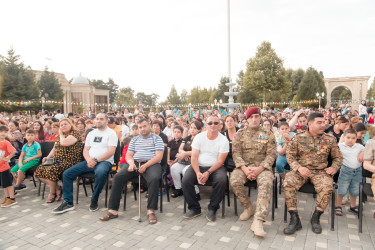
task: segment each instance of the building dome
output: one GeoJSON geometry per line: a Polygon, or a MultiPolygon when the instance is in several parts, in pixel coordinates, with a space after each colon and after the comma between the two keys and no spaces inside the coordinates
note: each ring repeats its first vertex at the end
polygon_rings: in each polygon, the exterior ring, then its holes
{"type": "Polygon", "coordinates": [[[89,84],[89,82],[87,78],[82,76],[80,72],[80,75],[79,76],[74,78],[72,82],[72,84],[89,84]]]}

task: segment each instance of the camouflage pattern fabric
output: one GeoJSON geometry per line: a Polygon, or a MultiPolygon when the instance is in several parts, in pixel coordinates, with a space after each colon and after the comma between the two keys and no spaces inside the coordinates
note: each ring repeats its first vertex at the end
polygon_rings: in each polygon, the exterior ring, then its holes
{"type": "Polygon", "coordinates": [[[248,166],[252,164],[256,166],[262,166],[266,169],[271,171],[276,157],[276,140],[274,135],[271,131],[267,131],[261,128],[255,130],[248,128],[239,130],[232,141],[232,156],[237,168],[239,168],[242,166],[248,166]]]}
{"type": "Polygon", "coordinates": [[[325,133],[320,136],[315,138],[307,131],[296,135],[287,146],[286,157],[287,161],[291,168],[295,171],[301,166],[305,167],[311,170],[321,170],[327,168],[328,164],[328,156],[331,155],[332,161],[332,166],[337,172],[342,164],[343,157],[337,145],[335,137],[331,135],[325,133]]]}
{"type": "Polygon", "coordinates": [[[320,208],[324,210],[328,205],[330,201],[333,190],[333,180],[332,176],[326,173],[325,170],[311,170],[311,174],[310,177],[305,177],[298,172],[294,171],[287,173],[283,184],[284,190],[285,201],[288,208],[297,208],[297,191],[301,188],[303,184],[310,180],[310,181],[314,186],[315,190],[317,193],[316,203],[316,207],[320,208]]]}
{"type": "Polygon", "coordinates": [[[239,130],[232,142],[232,154],[236,167],[231,174],[230,183],[230,187],[244,208],[252,206],[245,187],[244,185],[248,180],[241,168],[242,166],[253,167],[263,166],[266,169],[258,175],[256,180],[258,185],[257,192],[258,190],[257,203],[255,214],[255,218],[265,221],[268,214],[268,208],[272,194],[273,177],[272,169],[276,156],[276,142],[274,134],[270,131],[267,131],[262,128],[256,129],[247,128],[239,130]]]}

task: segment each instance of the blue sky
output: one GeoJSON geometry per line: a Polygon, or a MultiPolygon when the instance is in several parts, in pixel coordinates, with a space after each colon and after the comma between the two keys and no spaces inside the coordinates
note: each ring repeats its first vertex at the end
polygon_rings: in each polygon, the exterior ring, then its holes
{"type": "MultiPolygon", "coordinates": [[[[188,90],[195,86],[208,87],[216,87],[221,76],[227,76],[227,0],[192,0],[82,1],[31,1],[19,0],[17,1],[2,1],[0,20],[2,24],[2,35],[0,41],[0,54],[5,55],[8,49],[12,46],[26,64],[37,70],[42,70],[47,64],[52,71],[65,74],[68,80],[80,73],[88,78],[106,80],[111,77],[122,87],[131,86],[135,91],[154,92],[161,96],[159,101],[163,101],[169,93],[170,87],[173,83],[179,92],[184,88],[188,90]]],[[[311,66],[323,72],[326,77],[356,76],[369,75],[371,83],[375,72],[374,64],[375,52],[375,1],[367,0],[332,0],[328,1],[282,0],[231,0],[232,79],[235,80],[237,73],[246,67],[246,61],[255,55],[257,46],[263,41],[269,41],[276,52],[283,59],[285,68],[306,68],[311,66]]]]}

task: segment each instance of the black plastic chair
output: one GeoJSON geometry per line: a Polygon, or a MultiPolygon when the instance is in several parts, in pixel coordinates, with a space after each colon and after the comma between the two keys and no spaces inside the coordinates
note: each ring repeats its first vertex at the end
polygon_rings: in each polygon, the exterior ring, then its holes
{"type": "MultiPolygon", "coordinates": [[[[119,162],[121,157],[121,146],[119,140],[115,151],[114,158],[114,163],[110,170],[108,174],[108,176],[105,189],[105,207],[107,207],[108,197],[109,182],[109,178],[116,174],[119,166],[119,162]],[[115,167],[115,169],[112,168],[115,167]]],[[[85,192],[86,197],[88,196],[86,188],[86,179],[90,179],[90,185],[93,192],[93,188],[92,184],[95,180],[95,173],[86,173],[77,177],[76,183],[77,187],[76,194],[76,202],[78,205],[79,195],[79,190],[80,180],[82,180],[82,184],[85,192]]]]}
{"type": "MultiPolygon", "coordinates": [[[[167,173],[166,168],[169,166],[162,166],[162,170],[159,187],[160,201],[160,213],[164,212],[163,211],[163,198],[164,194],[163,191],[163,187],[165,187],[168,202],[170,202],[169,190],[169,186],[167,177],[167,173]]],[[[137,188],[139,184],[139,181],[138,176],[133,178],[129,181],[132,183],[133,189],[134,199],[136,202],[137,198],[137,188]]],[[[124,197],[123,210],[126,211],[126,207],[127,201],[126,203],[127,195],[127,182],[124,186],[124,197]]],[[[141,179],[141,183],[146,185],[146,181],[142,176],[141,179]]]]}
{"type": "MultiPolygon", "coordinates": [[[[335,215],[335,202],[336,194],[334,184],[333,187],[333,191],[331,197],[331,231],[334,231],[335,215]]],[[[298,191],[299,192],[311,194],[313,194],[314,200],[317,194],[315,190],[314,185],[309,181],[310,182],[306,182],[298,191]]],[[[285,202],[284,209],[284,223],[287,223],[287,207],[285,202]]]]}
{"type": "Polygon", "coordinates": [[[363,219],[363,210],[364,196],[366,195],[372,197],[374,197],[371,186],[371,183],[366,183],[366,178],[371,178],[373,173],[363,168],[362,169],[362,181],[359,185],[359,206],[358,210],[359,214],[358,213],[359,221],[359,225],[358,229],[359,233],[362,233],[363,219]]]}
{"type": "MultiPolygon", "coordinates": [[[[222,218],[226,217],[225,216],[225,195],[229,196],[229,192],[225,192],[223,195],[222,204],[221,209],[222,207],[222,218]]],[[[212,182],[211,181],[207,181],[205,185],[201,185],[199,184],[197,185],[203,187],[212,186],[212,182]]],[[[184,209],[183,213],[185,214],[187,209],[187,204],[185,199],[185,195],[184,197],[184,209]]],[[[228,187],[229,179],[227,175],[227,186],[229,189],[229,185],[228,187]]]]}
{"type": "MultiPolygon", "coordinates": [[[[275,161],[272,167],[272,171],[274,175],[272,190],[272,198],[271,203],[272,201],[271,208],[271,217],[272,221],[274,221],[275,209],[276,208],[278,207],[277,201],[278,197],[277,186],[277,178],[275,175],[275,171],[276,163],[275,161]]],[[[252,181],[248,180],[245,184],[248,188],[248,195],[250,198],[250,188],[252,187],[256,189],[257,187],[257,182],[256,180],[252,181]]],[[[235,194],[234,195],[234,205],[235,215],[238,216],[237,202],[237,198],[235,194]]]]}

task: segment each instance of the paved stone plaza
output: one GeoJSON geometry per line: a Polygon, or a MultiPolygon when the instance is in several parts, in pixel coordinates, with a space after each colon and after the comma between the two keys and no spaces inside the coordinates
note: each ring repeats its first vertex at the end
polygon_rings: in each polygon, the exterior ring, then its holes
{"type": "MultiPolygon", "coordinates": [[[[106,222],[101,222],[97,220],[104,212],[104,191],[101,195],[100,210],[96,212],[90,212],[88,208],[90,200],[81,192],[80,201],[75,210],[61,215],[55,215],[50,212],[60,203],[46,204],[37,195],[37,189],[33,187],[32,182],[27,181],[28,189],[19,193],[17,197],[18,204],[10,208],[0,208],[0,249],[118,249],[263,249],[374,249],[375,229],[375,221],[372,216],[375,209],[375,203],[371,201],[365,204],[363,234],[358,234],[358,221],[354,215],[350,214],[344,208],[344,216],[340,217],[336,216],[335,231],[330,231],[329,209],[322,217],[323,234],[319,235],[313,234],[309,222],[314,206],[313,195],[299,194],[298,208],[302,221],[303,229],[291,236],[285,236],[282,231],[286,225],[283,221],[284,198],[279,197],[279,207],[276,211],[275,221],[271,221],[271,213],[265,225],[266,239],[256,238],[249,229],[252,221],[241,222],[234,214],[233,197],[231,195],[231,207],[226,207],[226,217],[221,219],[221,210],[218,211],[217,221],[213,223],[208,223],[205,217],[210,187],[204,188],[201,203],[205,209],[201,216],[189,221],[183,221],[183,198],[171,199],[171,203],[164,200],[164,210],[162,214],[156,213],[159,221],[156,225],[148,225],[145,209],[143,212],[143,221],[138,223],[138,202],[134,200],[133,194],[129,192],[127,199],[127,211],[121,213],[119,218],[106,222]]],[[[255,200],[256,192],[252,190],[251,200],[255,200]]],[[[146,200],[143,194],[142,205],[146,208],[146,200]]],[[[239,214],[242,209],[239,203],[239,214]]]]}

